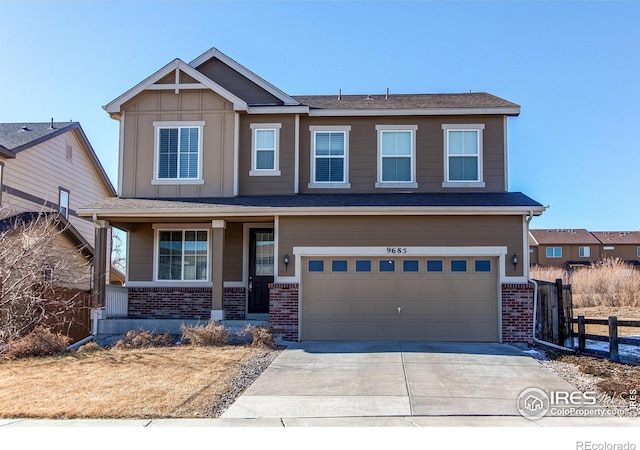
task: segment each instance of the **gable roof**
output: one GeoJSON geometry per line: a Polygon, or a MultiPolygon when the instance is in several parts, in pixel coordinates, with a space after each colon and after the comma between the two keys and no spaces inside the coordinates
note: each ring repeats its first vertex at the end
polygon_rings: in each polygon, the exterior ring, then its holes
{"type": "Polygon", "coordinates": [[[35,221],[42,220],[47,220],[52,217],[54,217],[53,223],[84,255],[88,260],[94,257],[94,249],[71,223],[63,216],[56,212],[24,212],[19,214],[5,218],[0,221],[0,234],[15,228],[26,226],[35,221]]]}
{"type": "Polygon", "coordinates": [[[532,229],[528,231],[538,245],[546,245],[555,244],[559,245],[586,244],[598,244],[600,243],[590,232],[585,229],[532,229]]]}
{"type": "Polygon", "coordinates": [[[6,156],[10,158],[15,158],[17,154],[43,142],[68,132],[75,132],[86,151],[89,160],[96,171],[100,180],[110,196],[116,196],[116,192],[111,182],[88,139],[79,122],[64,122],[28,123],[23,122],[19,123],[0,123],[0,151],[6,156]]]}
{"type": "Polygon", "coordinates": [[[121,111],[121,106],[126,102],[145,90],[151,87],[157,82],[167,75],[174,71],[182,71],[197,81],[205,87],[209,88],[233,104],[235,110],[246,110],[248,106],[246,102],[184,62],[180,59],[176,59],[171,62],[126,92],[102,107],[115,118],[121,111]]]}
{"type": "Polygon", "coordinates": [[[414,110],[431,111],[437,114],[458,114],[463,111],[484,114],[504,114],[515,116],[520,114],[520,106],[496,96],[483,92],[478,93],[409,94],[369,95],[317,95],[297,96],[293,97],[301,103],[310,107],[310,115],[319,115],[320,110],[330,110],[334,113],[340,111],[351,113],[364,110],[374,112],[384,110],[386,115],[390,110],[405,113],[414,110]]]}
{"type": "Polygon", "coordinates": [[[640,231],[595,231],[591,233],[603,244],[632,245],[640,245],[640,231]]]}
{"type": "Polygon", "coordinates": [[[283,105],[297,105],[300,103],[278,88],[234,60],[213,46],[212,48],[202,54],[189,63],[190,66],[196,69],[212,59],[217,59],[247,79],[266,91],[270,94],[282,101],[283,105]]]}

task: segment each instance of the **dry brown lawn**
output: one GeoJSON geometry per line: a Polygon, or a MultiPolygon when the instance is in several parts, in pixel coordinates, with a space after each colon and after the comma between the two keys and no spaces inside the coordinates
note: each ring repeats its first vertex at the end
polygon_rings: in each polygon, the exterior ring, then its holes
{"type": "Polygon", "coordinates": [[[150,418],[213,417],[213,407],[229,387],[230,380],[237,375],[241,364],[260,354],[266,350],[248,346],[203,347],[185,346],[128,350],[102,349],[90,352],[79,352],[61,356],[0,361],[0,418],[150,418]]]}

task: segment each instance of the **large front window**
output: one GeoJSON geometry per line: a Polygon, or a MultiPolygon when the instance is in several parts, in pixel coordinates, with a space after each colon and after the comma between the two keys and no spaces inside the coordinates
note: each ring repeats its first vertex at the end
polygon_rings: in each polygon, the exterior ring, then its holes
{"type": "Polygon", "coordinates": [[[157,183],[168,182],[193,182],[202,179],[201,161],[202,157],[202,122],[189,123],[173,122],[155,122],[156,132],[156,140],[155,159],[156,163],[154,179],[157,183]]]}
{"type": "Polygon", "coordinates": [[[190,281],[206,281],[208,277],[208,230],[158,230],[158,253],[157,280],[190,281]]]}
{"type": "Polygon", "coordinates": [[[312,138],[311,179],[310,187],[322,187],[326,188],[343,187],[349,187],[348,180],[348,139],[350,127],[328,127],[320,126],[318,127],[310,127],[312,138]]]}
{"type": "Polygon", "coordinates": [[[417,187],[415,176],[415,132],[418,126],[379,126],[376,127],[378,134],[378,181],[375,187],[417,187]]]}

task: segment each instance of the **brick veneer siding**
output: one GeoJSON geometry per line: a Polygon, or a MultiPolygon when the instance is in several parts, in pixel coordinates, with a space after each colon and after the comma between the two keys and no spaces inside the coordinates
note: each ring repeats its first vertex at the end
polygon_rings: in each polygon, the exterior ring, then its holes
{"type": "Polygon", "coordinates": [[[202,319],[207,320],[211,317],[212,301],[212,288],[160,288],[155,287],[151,288],[128,288],[128,317],[146,319],[202,319]]]}
{"type": "Polygon", "coordinates": [[[534,285],[529,283],[523,283],[521,284],[502,284],[502,339],[504,343],[513,342],[520,342],[533,343],[533,315],[534,285]]]}
{"type": "Polygon", "coordinates": [[[270,294],[269,299],[270,303],[269,308],[269,318],[270,324],[274,329],[276,334],[282,335],[283,339],[289,341],[298,341],[298,313],[299,285],[294,283],[274,283],[269,285],[270,294]]]}
{"type": "MultiPolygon", "coordinates": [[[[207,319],[211,318],[212,302],[212,288],[158,288],[128,288],[128,318],[155,319],[207,319]]],[[[245,320],[245,288],[224,288],[223,309],[225,313],[225,319],[232,320],[245,320]]]]}
{"type": "Polygon", "coordinates": [[[244,320],[246,317],[246,292],[244,287],[240,288],[225,288],[224,293],[223,304],[224,316],[226,320],[244,320]]]}

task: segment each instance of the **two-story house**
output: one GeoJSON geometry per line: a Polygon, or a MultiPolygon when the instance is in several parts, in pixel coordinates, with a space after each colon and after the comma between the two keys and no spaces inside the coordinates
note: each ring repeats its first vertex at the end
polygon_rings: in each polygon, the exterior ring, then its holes
{"type": "MultiPolygon", "coordinates": [[[[520,114],[520,106],[487,93],[441,94],[322,95],[290,96],[214,48],[189,63],[176,59],[103,107],[120,125],[118,196],[82,209],[81,215],[94,218],[101,228],[111,224],[128,232],[128,241],[126,326],[162,328],[160,324],[199,320],[266,320],[287,340],[350,340],[531,341],[533,285],[528,282],[528,222],[545,208],[520,192],[508,192],[507,119],[520,114]]],[[[101,329],[108,326],[108,310],[101,329]]]]}
{"type": "Polygon", "coordinates": [[[585,229],[531,229],[529,233],[530,247],[530,263],[534,265],[551,266],[572,268],[591,265],[599,261],[607,259],[616,259],[635,267],[640,267],[640,231],[595,231],[591,232],[585,229]]]}
{"type": "MultiPolygon", "coordinates": [[[[82,206],[117,195],[79,122],[51,122],[42,123],[0,123],[0,230],[6,232],[15,228],[19,232],[37,223],[48,223],[57,228],[52,231],[56,247],[61,253],[59,262],[46,269],[51,270],[71,271],[70,266],[62,263],[66,256],[73,259],[82,254],[82,264],[73,264],[73,273],[65,273],[62,278],[73,280],[72,287],[83,290],[91,290],[91,272],[102,273],[102,278],[108,282],[110,274],[110,260],[105,247],[101,261],[94,260],[94,245],[95,229],[92,218],[80,217],[77,210],[82,206]],[[50,221],[43,217],[53,215],[55,219],[50,221]]],[[[88,313],[78,310],[78,316],[86,323],[78,324],[78,338],[86,337],[89,329],[88,313]]],[[[41,229],[30,231],[41,233],[41,229]]]]}

